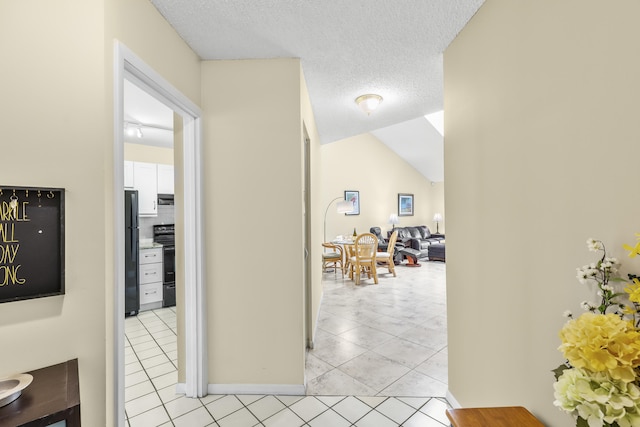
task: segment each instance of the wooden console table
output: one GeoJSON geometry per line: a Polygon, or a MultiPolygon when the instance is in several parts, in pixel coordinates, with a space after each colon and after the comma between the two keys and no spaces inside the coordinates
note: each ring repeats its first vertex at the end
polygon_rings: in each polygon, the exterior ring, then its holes
{"type": "Polygon", "coordinates": [[[76,358],[63,363],[28,372],[34,377],[32,383],[23,390],[20,397],[6,406],[0,408],[0,426],[7,427],[44,427],[65,420],[67,427],[81,427],[78,373],[78,362],[76,358]]]}
{"type": "Polygon", "coordinates": [[[446,414],[451,422],[453,427],[510,427],[514,426],[525,427],[544,427],[544,425],[531,414],[528,410],[523,407],[492,407],[488,408],[475,408],[447,409],[446,414]]]}

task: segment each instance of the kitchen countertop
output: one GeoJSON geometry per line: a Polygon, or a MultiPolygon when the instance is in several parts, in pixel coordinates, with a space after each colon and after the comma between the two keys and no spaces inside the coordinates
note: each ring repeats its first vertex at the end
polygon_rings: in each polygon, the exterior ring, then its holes
{"type": "Polygon", "coordinates": [[[163,246],[162,244],[151,241],[140,241],[139,246],[141,250],[148,249],[162,248],[163,246]]]}

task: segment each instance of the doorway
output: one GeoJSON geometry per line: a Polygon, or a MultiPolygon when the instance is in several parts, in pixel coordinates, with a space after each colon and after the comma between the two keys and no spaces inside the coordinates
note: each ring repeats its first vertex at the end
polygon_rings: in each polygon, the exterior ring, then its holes
{"type": "Polygon", "coordinates": [[[305,306],[305,344],[306,348],[313,349],[314,345],[313,336],[313,330],[312,309],[313,305],[311,271],[311,247],[311,232],[310,219],[311,203],[310,196],[311,192],[310,157],[310,139],[307,132],[306,126],[303,126],[303,168],[304,180],[303,199],[304,203],[303,208],[303,235],[304,243],[303,270],[304,284],[305,306]]]}
{"type": "Polygon", "coordinates": [[[207,394],[205,310],[202,236],[203,223],[201,212],[201,169],[200,165],[201,115],[199,108],[121,43],[116,42],[115,51],[114,96],[114,188],[113,196],[115,237],[114,242],[114,341],[114,418],[119,426],[124,426],[125,419],[124,406],[124,251],[124,202],[123,198],[124,184],[124,92],[125,79],[170,108],[182,118],[182,148],[179,155],[183,160],[181,191],[183,198],[180,215],[183,220],[183,253],[178,261],[182,263],[184,274],[184,307],[180,319],[184,327],[184,382],[178,384],[176,391],[190,397],[200,397],[207,394]]]}

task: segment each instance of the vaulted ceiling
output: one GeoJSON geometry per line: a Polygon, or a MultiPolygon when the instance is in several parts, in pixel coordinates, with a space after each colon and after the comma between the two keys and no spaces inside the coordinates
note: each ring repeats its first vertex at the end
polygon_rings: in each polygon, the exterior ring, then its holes
{"type": "Polygon", "coordinates": [[[277,58],[300,58],[322,144],[329,143],[369,131],[416,168],[431,181],[442,181],[442,136],[425,120],[424,115],[443,109],[443,78],[442,53],[485,0],[179,0],[150,0],[202,60],[277,58]],[[368,117],[353,102],[358,95],[375,92],[384,98],[379,108],[368,117]]]}

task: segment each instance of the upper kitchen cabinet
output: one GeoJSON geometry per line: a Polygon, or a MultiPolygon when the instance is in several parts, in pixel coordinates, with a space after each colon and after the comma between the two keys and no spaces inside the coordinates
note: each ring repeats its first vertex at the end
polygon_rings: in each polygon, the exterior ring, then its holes
{"type": "Polygon", "coordinates": [[[174,194],[174,165],[157,164],[157,192],[160,194],[174,194]]]}
{"type": "Polygon", "coordinates": [[[135,162],[129,161],[125,161],[124,164],[124,187],[127,189],[134,189],[134,174],[133,167],[134,169],[133,163],[135,162]]]}
{"type": "Polygon", "coordinates": [[[133,165],[133,171],[134,187],[139,193],[139,202],[138,207],[140,216],[156,216],[158,211],[157,204],[158,185],[157,182],[157,165],[152,163],[134,162],[133,165]]]}
{"type": "Polygon", "coordinates": [[[174,166],[170,165],[131,161],[124,161],[124,187],[128,189],[136,189],[139,193],[139,216],[156,216],[158,213],[158,205],[157,207],[158,194],[174,194],[174,166]]]}

